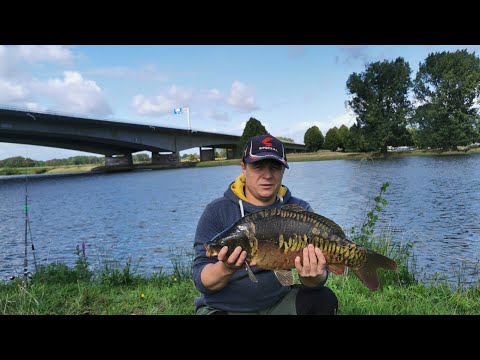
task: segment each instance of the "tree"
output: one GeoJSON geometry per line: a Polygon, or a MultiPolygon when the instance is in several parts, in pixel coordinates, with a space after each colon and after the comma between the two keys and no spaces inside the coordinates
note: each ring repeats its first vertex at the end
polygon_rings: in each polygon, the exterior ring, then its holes
{"type": "Polygon", "coordinates": [[[322,148],[324,143],[324,139],[323,135],[317,126],[314,126],[309,128],[306,132],[304,136],[304,143],[306,146],[306,151],[309,152],[313,152],[318,150],[322,148]]]}
{"type": "Polygon", "coordinates": [[[295,141],[293,139],[285,137],[279,136],[276,137],[276,138],[283,142],[294,143],[295,141]]]}
{"type": "Polygon", "coordinates": [[[410,77],[411,70],[409,64],[400,57],[393,61],[376,62],[369,64],[362,74],[353,73],[347,81],[347,91],[354,97],[347,103],[357,116],[357,124],[366,141],[368,150],[375,150],[379,149],[383,152],[387,152],[387,147],[406,127],[412,111],[412,106],[407,94],[412,84],[410,77]]]}
{"type": "Polygon", "coordinates": [[[223,148],[217,148],[219,149],[215,149],[215,158],[226,158],[227,156],[227,150],[223,148]]]}
{"type": "Polygon", "coordinates": [[[139,153],[141,154],[134,154],[132,157],[133,162],[136,163],[147,163],[151,161],[149,155],[144,153],[139,153]]]}
{"type": "Polygon", "coordinates": [[[471,144],[479,137],[480,127],[478,110],[475,106],[475,102],[480,94],[480,60],[474,53],[470,54],[465,50],[460,50],[453,53],[449,52],[433,53],[429,54],[425,62],[421,63],[414,82],[414,93],[420,105],[416,109],[414,120],[418,127],[418,138],[421,143],[435,148],[454,149],[458,146],[471,144]]]}
{"type": "Polygon", "coordinates": [[[345,141],[348,135],[349,131],[348,127],[346,125],[342,125],[339,129],[338,131],[339,139],[339,143],[338,147],[345,149],[345,141]]]}
{"type": "Polygon", "coordinates": [[[358,152],[356,151],[364,152],[368,151],[368,146],[367,142],[363,133],[363,129],[360,129],[357,124],[353,124],[350,128],[346,137],[344,141],[345,150],[350,152],[353,151],[358,152]]]}
{"type": "Polygon", "coordinates": [[[334,151],[339,147],[340,143],[340,140],[339,131],[337,127],[335,127],[328,130],[325,136],[325,143],[324,148],[332,150],[330,151],[334,151]]]}
{"type": "Polygon", "coordinates": [[[259,135],[266,134],[268,133],[266,129],[261,123],[260,121],[252,117],[251,117],[246,124],[245,128],[239,142],[239,149],[243,149],[248,139],[254,136],[259,135]]]}

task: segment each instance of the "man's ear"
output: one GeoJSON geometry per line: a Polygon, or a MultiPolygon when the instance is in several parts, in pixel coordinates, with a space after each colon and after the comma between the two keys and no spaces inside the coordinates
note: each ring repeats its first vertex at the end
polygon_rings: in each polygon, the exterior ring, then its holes
{"type": "Polygon", "coordinates": [[[241,163],[241,167],[243,174],[246,170],[246,165],[243,160],[241,163]]]}

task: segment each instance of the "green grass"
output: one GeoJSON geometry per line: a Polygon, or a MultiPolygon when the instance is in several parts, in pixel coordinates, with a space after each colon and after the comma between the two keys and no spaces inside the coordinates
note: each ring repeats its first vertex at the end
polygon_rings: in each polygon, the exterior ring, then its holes
{"type": "Polygon", "coordinates": [[[110,270],[106,269],[94,276],[87,269],[77,265],[72,269],[61,263],[52,263],[40,269],[33,277],[30,283],[25,284],[20,278],[8,284],[0,284],[0,314],[22,314],[31,315],[35,314],[66,315],[98,314],[103,315],[180,314],[185,315],[194,313],[193,300],[198,293],[191,279],[175,275],[176,272],[169,274],[158,273],[148,277],[140,276],[131,273],[129,264],[122,270],[110,270]]]}
{"type": "MultiPolygon", "coordinates": [[[[88,314],[111,315],[194,315],[194,298],[199,295],[191,278],[191,257],[172,257],[173,272],[169,274],[161,272],[148,276],[135,275],[129,262],[121,269],[103,269],[100,273],[94,274],[89,270],[86,260],[79,257],[73,269],[61,263],[53,263],[41,268],[33,277],[30,283],[25,284],[21,279],[8,283],[0,284],[0,314],[15,314],[84,315],[88,314]]],[[[330,275],[327,285],[335,292],[339,300],[339,315],[480,315],[480,282],[468,287],[464,286],[454,288],[441,276],[426,284],[419,283],[410,271],[414,266],[410,246],[393,246],[388,239],[379,238],[369,243],[373,250],[387,254],[398,262],[398,271],[379,271],[381,288],[375,292],[369,291],[350,270],[343,276],[330,275]]]]}

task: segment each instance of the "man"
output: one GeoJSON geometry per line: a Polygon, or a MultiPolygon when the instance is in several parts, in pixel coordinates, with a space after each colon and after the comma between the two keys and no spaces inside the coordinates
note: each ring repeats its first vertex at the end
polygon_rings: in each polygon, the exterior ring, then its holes
{"type": "Polygon", "coordinates": [[[245,145],[241,166],[242,174],[228,187],[223,196],[207,205],[198,223],[194,242],[195,258],[193,264],[193,276],[196,287],[201,292],[201,296],[195,299],[196,313],[200,315],[213,314],[217,315],[224,314],[335,314],[338,304],[335,294],[324,285],[328,277],[325,258],[321,250],[311,245],[303,249],[303,258],[297,257],[295,263],[301,285],[283,286],[272,271],[256,268],[254,262],[250,263],[253,272],[258,280],[257,284],[250,280],[244,265],[247,255],[239,245],[228,258],[227,255],[228,247],[223,247],[216,258],[206,256],[204,245],[216,235],[247,214],[269,208],[279,207],[288,204],[296,204],[309,211],[313,211],[308,203],[298,198],[293,197],[287,187],[282,185],[284,170],[288,167],[284,144],[270,134],[251,137],[245,145]]]}

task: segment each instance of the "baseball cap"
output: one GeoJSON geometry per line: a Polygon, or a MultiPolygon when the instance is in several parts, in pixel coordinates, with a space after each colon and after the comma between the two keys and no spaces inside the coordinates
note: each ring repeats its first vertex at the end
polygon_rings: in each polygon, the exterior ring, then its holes
{"type": "Polygon", "coordinates": [[[269,134],[259,135],[253,137],[248,140],[245,146],[243,155],[243,159],[245,163],[254,163],[254,162],[266,159],[272,159],[277,161],[283,164],[287,168],[289,168],[286,157],[284,144],[279,140],[269,134]]]}

